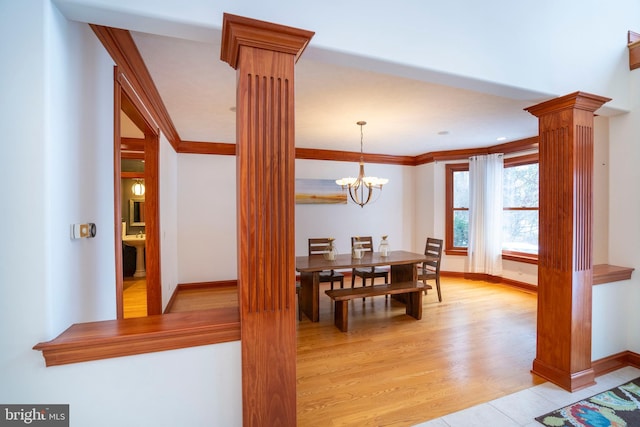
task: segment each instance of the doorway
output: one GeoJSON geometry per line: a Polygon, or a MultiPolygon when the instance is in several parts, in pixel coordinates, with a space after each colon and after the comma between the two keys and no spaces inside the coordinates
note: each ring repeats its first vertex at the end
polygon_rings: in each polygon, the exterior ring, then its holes
{"type": "Polygon", "coordinates": [[[117,319],[162,314],[159,237],[159,131],[152,118],[144,114],[146,110],[125,77],[116,68],[116,81],[114,95],[114,188],[116,257],[116,299],[117,319]],[[125,278],[125,265],[129,269],[130,255],[133,251],[135,258],[135,269],[131,279],[125,278]]]}

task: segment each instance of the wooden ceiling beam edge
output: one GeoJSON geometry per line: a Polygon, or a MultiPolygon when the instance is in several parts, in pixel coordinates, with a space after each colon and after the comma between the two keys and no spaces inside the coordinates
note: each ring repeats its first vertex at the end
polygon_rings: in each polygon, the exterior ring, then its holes
{"type": "Polygon", "coordinates": [[[96,25],[89,24],[92,29],[122,73],[124,73],[133,88],[172,146],[177,152],[181,140],[149,72],[129,31],[96,25]]]}
{"type": "MultiPolygon", "coordinates": [[[[363,158],[366,163],[391,164],[409,166],[416,166],[436,161],[455,160],[462,160],[474,155],[497,153],[508,154],[538,149],[538,137],[536,136],[497,145],[480,148],[444,151],[426,153],[416,156],[399,156],[393,155],[364,153],[363,158]]],[[[295,159],[356,162],[360,161],[360,152],[303,148],[295,148],[295,159]]],[[[235,155],[235,144],[230,143],[208,142],[182,141],[176,151],[182,154],[235,155]]]]}

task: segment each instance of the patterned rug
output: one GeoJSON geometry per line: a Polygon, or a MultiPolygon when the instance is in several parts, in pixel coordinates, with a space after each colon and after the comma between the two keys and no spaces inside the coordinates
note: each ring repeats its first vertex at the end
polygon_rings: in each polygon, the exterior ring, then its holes
{"type": "Polygon", "coordinates": [[[536,420],[546,426],[561,427],[609,427],[640,426],[640,377],[631,381],[601,393],[536,418],[536,420]]]}

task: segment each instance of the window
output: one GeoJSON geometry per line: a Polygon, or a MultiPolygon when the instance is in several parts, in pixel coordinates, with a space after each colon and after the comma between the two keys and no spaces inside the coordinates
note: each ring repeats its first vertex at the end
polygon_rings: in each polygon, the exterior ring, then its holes
{"type": "MultiPolygon", "coordinates": [[[[527,260],[537,260],[538,244],[538,187],[539,183],[538,164],[538,155],[534,154],[504,160],[503,217],[503,257],[508,259],[527,260]]],[[[468,244],[469,220],[469,170],[468,163],[446,164],[446,252],[450,254],[466,254],[468,244]]]]}
{"type": "Polygon", "coordinates": [[[503,179],[503,239],[502,244],[503,254],[523,254],[536,255],[538,251],[538,188],[539,180],[537,156],[526,156],[509,161],[505,160],[503,179]]]}

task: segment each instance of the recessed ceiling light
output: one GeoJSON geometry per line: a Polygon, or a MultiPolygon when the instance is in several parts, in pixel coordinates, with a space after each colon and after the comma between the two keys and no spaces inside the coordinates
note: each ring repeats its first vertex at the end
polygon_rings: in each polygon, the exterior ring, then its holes
{"type": "Polygon", "coordinates": [[[503,141],[507,139],[507,138],[503,136],[504,137],[499,137],[498,136],[497,141],[503,141]]]}
{"type": "Polygon", "coordinates": [[[448,135],[449,133],[450,132],[445,130],[444,131],[440,131],[439,130],[438,135],[448,135]]]}

